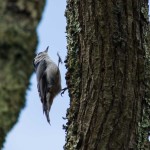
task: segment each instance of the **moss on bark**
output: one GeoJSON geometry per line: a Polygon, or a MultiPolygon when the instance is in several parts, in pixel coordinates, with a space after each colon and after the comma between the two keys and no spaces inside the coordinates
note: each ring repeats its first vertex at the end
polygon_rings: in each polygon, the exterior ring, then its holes
{"type": "Polygon", "coordinates": [[[45,1],[35,0],[25,1],[27,0],[0,0],[0,39],[0,97],[0,149],[1,149],[5,139],[6,134],[7,134],[17,121],[20,111],[25,105],[25,98],[26,90],[29,85],[29,80],[31,75],[33,71],[32,62],[38,40],[37,39],[36,28],[41,17],[42,12],[44,7],[45,1]]]}

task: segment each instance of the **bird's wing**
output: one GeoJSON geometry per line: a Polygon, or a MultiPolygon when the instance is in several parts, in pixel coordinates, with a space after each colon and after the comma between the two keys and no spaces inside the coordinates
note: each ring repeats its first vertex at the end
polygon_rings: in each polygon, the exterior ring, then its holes
{"type": "Polygon", "coordinates": [[[50,123],[49,113],[51,104],[53,102],[49,101],[51,96],[51,92],[50,94],[49,89],[50,91],[49,87],[50,89],[47,79],[47,74],[46,70],[47,66],[46,62],[44,60],[42,61],[41,61],[37,68],[37,76],[38,86],[38,90],[41,100],[43,107],[43,113],[45,113],[46,117],[48,122],[50,123]]]}
{"type": "Polygon", "coordinates": [[[42,77],[43,76],[46,69],[47,65],[45,60],[41,60],[38,65],[36,71],[37,79],[38,83],[42,77]]]}
{"type": "Polygon", "coordinates": [[[37,86],[38,90],[41,100],[42,104],[44,102],[46,90],[47,90],[47,86],[46,82],[47,84],[46,77],[46,64],[45,60],[42,60],[39,64],[36,71],[37,79],[37,83],[38,81],[37,86]]]}

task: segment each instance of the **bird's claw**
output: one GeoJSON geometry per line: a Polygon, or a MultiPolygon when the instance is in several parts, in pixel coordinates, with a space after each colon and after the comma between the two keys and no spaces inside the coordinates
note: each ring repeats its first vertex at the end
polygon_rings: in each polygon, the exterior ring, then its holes
{"type": "Polygon", "coordinates": [[[68,87],[64,88],[60,91],[63,91],[61,93],[61,97],[63,95],[68,88],[66,88],[68,87]]]}

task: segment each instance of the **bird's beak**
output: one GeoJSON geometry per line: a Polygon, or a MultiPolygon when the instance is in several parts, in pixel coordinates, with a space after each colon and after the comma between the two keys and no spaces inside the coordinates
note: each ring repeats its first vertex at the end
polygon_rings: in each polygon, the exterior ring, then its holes
{"type": "Polygon", "coordinates": [[[47,54],[49,47],[49,46],[48,46],[45,51],[47,54]]]}

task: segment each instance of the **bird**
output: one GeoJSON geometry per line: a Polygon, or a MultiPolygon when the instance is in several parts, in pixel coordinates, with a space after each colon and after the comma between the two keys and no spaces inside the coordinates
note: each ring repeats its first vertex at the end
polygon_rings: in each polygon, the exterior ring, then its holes
{"type": "Polygon", "coordinates": [[[60,93],[61,89],[61,76],[59,68],[59,63],[62,63],[62,61],[58,53],[57,54],[59,58],[58,61],[58,65],[55,64],[49,56],[48,53],[49,45],[43,52],[39,52],[35,57],[33,61],[33,64],[35,71],[37,79],[37,87],[40,99],[41,99],[42,104],[43,108],[43,112],[45,115],[48,123],[50,124],[50,119],[49,114],[54,98],[60,93]]]}

